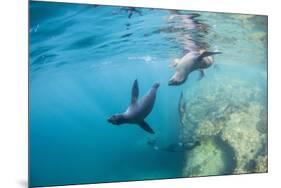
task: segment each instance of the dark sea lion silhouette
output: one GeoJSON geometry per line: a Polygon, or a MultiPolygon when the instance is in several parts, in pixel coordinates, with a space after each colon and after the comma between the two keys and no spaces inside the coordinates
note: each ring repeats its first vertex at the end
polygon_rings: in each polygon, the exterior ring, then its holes
{"type": "Polygon", "coordinates": [[[121,10],[125,11],[129,14],[128,15],[129,20],[131,18],[133,14],[139,14],[140,16],[144,15],[142,13],[142,11],[135,7],[122,7],[121,10]]]}
{"type": "Polygon", "coordinates": [[[154,150],[158,151],[173,152],[183,152],[189,150],[191,150],[196,147],[201,145],[202,144],[198,140],[191,142],[182,142],[180,141],[175,143],[171,143],[163,147],[159,147],[157,143],[157,140],[153,139],[155,140],[149,140],[147,141],[147,145],[151,146],[154,150]]]}
{"type": "Polygon", "coordinates": [[[180,98],[178,104],[178,111],[180,119],[180,125],[182,126],[184,125],[183,118],[184,114],[186,111],[186,101],[184,99],[183,92],[181,92],[180,98]]]}
{"type": "Polygon", "coordinates": [[[154,132],[147,122],[146,124],[145,119],[152,110],[155,102],[157,89],[160,85],[159,83],[155,83],[145,96],[140,100],[138,102],[139,90],[138,86],[138,82],[136,79],[133,84],[131,98],[131,102],[128,108],[127,109],[124,113],[115,114],[108,118],[108,122],[109,122],[115,125],[128,124],[136,124],[146,131],[152,134],[154,134],[154,132]]]}
{"type": "Polygon", "coordinates": [[[197,51],[191,51],[189,52],[180,59],[175,59],[171,66],[175,67],[176,72],[175,73],[170,80],[169,79],[168,85],[180,85],[185,82],[187,78],[190,73],[196,70],[199,70],[201,75],[200,74],[201,79],[204,75],[204,73],[203,69],[205,69],[211,66],[214,62],[213,58],[210,56],[217,54],[221,54],[221,52],[209,52],[204,50],[201,50],[197,51]]]}

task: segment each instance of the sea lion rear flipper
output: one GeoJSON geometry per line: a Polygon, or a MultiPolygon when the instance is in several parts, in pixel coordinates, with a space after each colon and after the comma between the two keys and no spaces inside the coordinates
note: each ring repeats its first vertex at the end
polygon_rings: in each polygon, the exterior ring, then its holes
{"type": "Polygon", "coordinates": [[[216,64],[213,65],[215,66],[213,66],[215,70],[220,71],[221,69],[219,68],[221,67],[216,64]]]}
{"type": "Polygon", "coordinates": [[[137,101],[139,93],[138,83],[137,79],[136,79],[133,84],[131,98],[131,104],[135,104],[137,101]]]}
{"type": "Polygon", "coordinates": [[[141,122],[137,124],[144,130],[152,134],[156,134],[155,133],[151,127],[144,121],[141,122]]]}
{"type": "Polygon", "coordinates": [[[199,69],[200,74],[198,80],[199,82],[205,75],[204,70],[203,69],[199,69]]]}
{"type": "Polygon", "coordinates": [[[199,63],[204,57],[205,57],[217,54],[222,54],[222,52],[210,52],[206,51],[202,53],[198,58],[199,63]]]}

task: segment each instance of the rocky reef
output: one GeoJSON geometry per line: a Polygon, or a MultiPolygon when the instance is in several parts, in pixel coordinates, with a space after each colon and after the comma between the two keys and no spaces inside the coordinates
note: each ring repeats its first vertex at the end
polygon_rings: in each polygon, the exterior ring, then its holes
{"type": "Polygon", "coordinates": [[[184,176],[205,176],[214,175],[231,174],[235,165],[234,152],[231,147],[229,147],[227,143],[223,142],[219,137],[205,137],[200,140],[200,145],[195,148],[190,152],[185,153],[187,158],[186,165],[184,171],[184,176]]]}
{"type": "Polygon", "coordinates": [[[240,72],[234,73],[216,72],[212,70],[213,74],[207,75],[209,77],[197,82],[193,83],[191,87],[184,91],[179,104],[181,121],[181,139],[183,142],[200,141],[200,145],[185,153],[186,162],[183,171],[183,176],[200,176],[230,174],[236,174],[258,172],[267,172],[267,96],[266,75],[255,72],[249,72],[246,76],[240,72]]]}

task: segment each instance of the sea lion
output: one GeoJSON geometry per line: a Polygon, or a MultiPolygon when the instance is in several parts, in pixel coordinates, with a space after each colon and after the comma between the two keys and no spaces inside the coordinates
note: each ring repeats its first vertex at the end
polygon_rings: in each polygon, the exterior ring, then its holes
{"type": "Polygon", "coordinates": [[[181,93],[178,105],[178,111],[180,119],[180,125],[183,126],[184,124],[183,120],[184,114],[186,111],[186,101],[185,101],[183,96],[183,92],[181,92],[181,93]]]}
{"type": "Polygon", "coordinates": [[[138,98],[139,92],[138,83],[137,79],[136,79],[133,84],[131,98],[131,102],[129,106],[125,112],[123,113],[115,114],[108,118],[108,122],[115,125],[128,124],[135,124],[139,125],[142,129],[152,134],[154,134],[153,130],[145,120],[144,120],[152,110],[155,102],[157,89],[160,85],[159,83],[155,83],[145,96],[140,100],[138,102],[138,98]]]}
{"type": "Polygon", "coordinates": [[[157,151],[174,152],[183,152],[189,150],[191,150],[196,147],[200,145],[200,141],[197,140],[193,142],[182,142],[180,141],[175,143],[171,143],[163,147],[159,147],[157,143],[157,140],[153,139],[155,140],[150,140],[146,143],[155,150],[157,151]]]}
{"type": "Polygon", "coordinates": [[[175,67],[176,72],[175,73],[170,80],[169,79],[168,85],[180,85],[185,82],[187,78],[190,73],[196,70],[199,70],[201,74],[200,77],[201,79],[204,75],[204,73],[203,69],[205,69],[209,67],[214,63],[213,59],[210,55],[221,54],[221,52],[208,52],[204,50],[197,50],[195,51],[190,51],[186,54],[180,59],[175,59],[173,63],[169,66],[175,67]]]}
{"type": "Polygon", "coordinates": [[[131,18],[134,13],[135,15],[135,13],[140,15],[141,17],[143,15],[141,10],[135,7],[122,7],[121,10],[125,11],[129,14],[128,15],[129,20],[131,18]]]}
{"type": "Polygon", "coordinates": [[[151,146],[154,150],[159,150],[159,146],[157,146],[157,140],[155,139],[151,140],[149,140],[147,141],[147,145],[151,146]]]}
{"type": "MultiPolygon", "coordinates": [[[[175,28],[181,29],[185,31],[188,30],[192,30],[195,32],[209,33],[208,32],[209,26],[206,24],[202,23],[198,20],[195,19],[201,15],[197,13],[192,13],[182,14],[181,12],[175,11],[170,11],[171,14],[167,17],[167,20],[169,24],[173,24],[175,28]]],[[[184,33],[187,34],[189,33],[184,33]]]]}

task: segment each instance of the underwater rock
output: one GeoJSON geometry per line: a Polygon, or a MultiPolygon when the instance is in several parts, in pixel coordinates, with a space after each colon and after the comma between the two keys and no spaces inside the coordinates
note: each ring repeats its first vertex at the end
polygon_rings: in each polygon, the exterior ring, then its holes
{"type": "Polygon", "coordinates": [[[258,123],[260,118],[255,114],[260,114],[260,109],[259,105],[255,104],[251,104],[248,108],[248,113],[242,112],[232,113],[230,116],[230,120],[226,122],[221,134],[222,139],[230,145],[235,151],[235,155],[237,163],[234,173],[237,174],[252,172],[251,168],[246,167],[248,163],[251,163],[251,161],[255,161],[256,156],[260,149],[261,149],[264,142],[263,136],[256,128],[257,123],[258,123]]]}
{"type": "Polygon", "coordinates": [[[186,90],[181,100],[186,105],[185,112],[182,112],[181,121],[182,122],[180,134],[182,141],[200,140],[201,145],[186,153],[186,164],[183,171],[183,175],[188,176],[204,176],[208,175],[233,174],[256,172],[267,172],[267,121],[266,88],[266,82],[263,74],[255,74],[255,76],[241,79],[236,74],[226,76],[225,73],[217,73],[214,75],[209,75],[208,79],[204,79],[186,90]]]}
{"type": "Polygon", "coordinates": [[[267,39],[267,33],[263,32],[259,31],[261,32],[256,32],[252,33],[249,37],[249,40],[253,42],[257,41],[261,41],[261,42],[265,43],[267,39]]]}
{"type": "Polygon", "coordinates": [[[267,113],[265,112],[261,112],[260,120],[259,121],[256,126],[256,128],[260,133],[264,133],[266,134],[268,130],[267,123],[267,117],[263,115],[267,113]]]}
{"type": "Polygon", "coordinates": [[[198,130],[197,128],[195,133],[196,135],[205,136],[211,136],[216,135],[220,132],[224,125],[222,123],[214,124],[210,122],[212,121],[203,121],[199,123],[198,130]]]}
{"type": "Polygon", "coordinates": [[[256,164],[257,164],[255,167],[254,172],[267,172],[268,170],[268,156],[258,156],[256,160],[256,164]]]}
{"type": "Polygon", "coordinates": [[[235,19],[238,19],[243,20],[252,18],[256,15],[239,14],[236,14],[234,15],[229,16],[235,19]]]}
{"type": "Polygon", "coordinates": [[[200,146],[195,147],[194,149],[186,153],[186,166],[182,174],[189,177],[196,176],[205,176],[214,175],[227,174],[231,174],[235,165],[234,154],[231,148],[227,146],[223,143],[219,137],[207,137],[203,139],[202,138],[200,146]],[[201,154],[204,153],[204,155],[201,154]]]}

